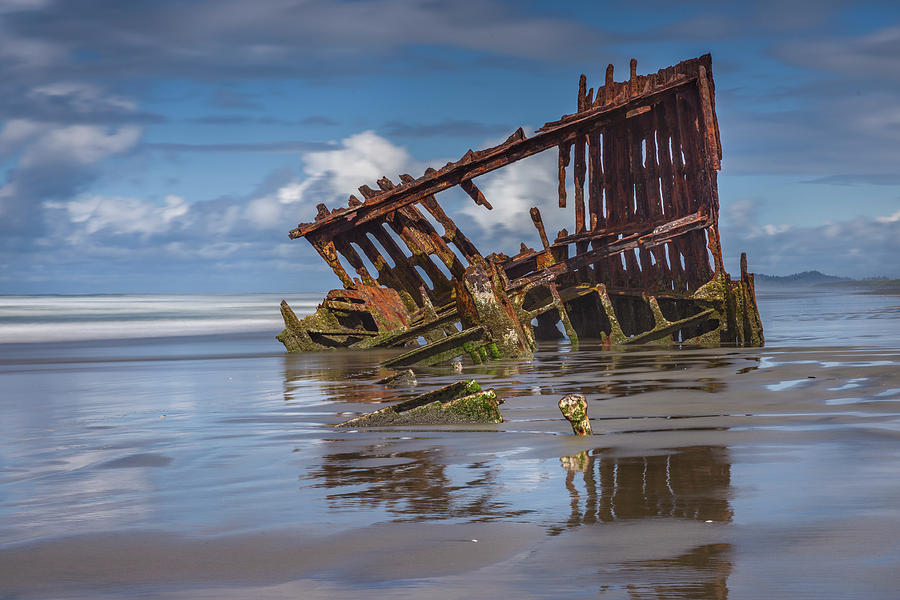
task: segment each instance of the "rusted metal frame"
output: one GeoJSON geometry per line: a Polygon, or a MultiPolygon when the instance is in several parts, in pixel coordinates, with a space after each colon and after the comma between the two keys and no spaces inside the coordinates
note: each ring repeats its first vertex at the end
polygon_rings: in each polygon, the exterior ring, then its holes
{"type": "Polygon", "coordinates": [[[617,123],[616,132],[619,141],[616,146],[617,178],[620,217],[623,224],[633,222],[635,214],[634,201],[634,185],[630,167],[630,152],[629,137],[626,122],[617,123]]]}
{"type": "Polygon", "coordinates": [[[625,260],[625,268],[628,281],[632,287],[642,287],[646,284],[642,271],[641,266],[638,261],[636,253],[637,247],[636,247],[623,252],[622,255],[625,260]]]}
{"type": "Polygon", "coordinates": [[[648,214],[655,217],[663,216],[665,213],[663,209],[660,191],[660,171],[658,161],[658,152],[656,143],[657,127],[658,118],[655,111],[643,118],[642,124],[645,133],[644,137],[646,149],[645,154],[645,172],[646,178],[645,183],[647,191],[647,200],[649,209],[648,214]]]}
{"type": "Polygon", "coordinates": [[[705,218],[710,214],[706,211],[699,211],[678,219],[669,219],[659,218],[651,220],[639,221],[633,221],[625,225],[616,227],[609,227],[591,232],[586,232],[580,235],[572,235],[557,239],[553,245],[563,245],[585,241],[589,241],[608,236],[621,234],[625,235],[637,232],[648,231],[652,231],[657,228],[668,228],[677,227],[689,220],[694,220],[705,218]]]}
{"type": "MultiPolygon", "coordinates": [[[[644,298],[648,295],[645,289],[612,288],[607,285],[607,293],[612,296],[635,297],[644,298]]],[[[685,301],[694,301],[694,298],[688,293],[677,293],[670,291],[666,292],[654,293],[653,296],[657,298],[685,301]]]]}
{"type": "Polygon", "coordinates": [[[415,324],[406,329],[380,339],[376,345],[378,347],[389,347],[401,345],[433,330],[439,329],[452,324],[458,321],[459,317],[455,310],[446,314],[438,315],[436,319],[415,324]]]}
{"type": "Polygon", "coordinates": [[[417,305],[419,304],[418,289],[425,283],[409,262],[410,258],[400,247],[385,228],[386,222],[369,223],[364,229],[367,233],[371,233],[393,259],[395,266],[391,272],[403,283],[403,290],[407,292],[417,305]]]}
{"type": "MultiPolygon", "coordinates": [[[[398,271],[402,272],[402,279],[405,289],[418,305],[418,291],[425,283],[414,267],[419,262],[409,240],[405,239],[402,226],[398,228],[393,222],[396,217],[396,213],[390,213],[380,220],[379,226],[372,229],[373,235],[391,255],[398,271]],[[397,244],[393,238],[383,227],[385,225],[391,228],[404,242],[411,254],[407,255],[397,244]]],[[[365,198],[370,199],[378,193],[365,185],[360,186],[359,190],[365,198]]],[[[378,182],[382,186],[392,184],[385,178],[378,182]]],[[[430,266],[436,271],[436,267],[430,266]]],[[[426,268],[426,273],[430,274],[426,268]]]]}
{"type": "Polygon", "coordinates": [[[625,222],[630,222],[634,220],[637,215],[636,207],[634,171],[631,165],[632,157],[632,142],[629,124],[624,120],[618,125],[621,142],[618,147],[618,156],[620,172],[622,179],[623,197],[625,210],[623,216],[625,222]]]}
{"type": "MultiPolygon", "coordinates": [[[[660,170],[658,162],[658,151],[656,143],[657,129],[659,122],[658,112],[660,104],[650,114],[639,118],[644,134],[645,153],[644,162],[645,189],[648,214],[655,219],[666,217],[660,190],[660,170]]],[[[663,249],[655,248],[641,256],[642,263],[646,263],[648,267],[648,288],[650,281],[654,281],[656,289],[670,289],[671,274],[668,269],[663,249]]]]}
{"type": "MultiPolygon", "coordinates": [[[[618,287],[627,287],[629,282],[629,277],[625,269],[623,257],[617,253],[612,255],[604,255],[609,267],[608,271],[609,275],[607,281],[618,287]]],[[[614,243],[614,240],[609,243],[614,243]]]]}
{"type": "Polygon", "coordinates": [[[546,234],[540,211],[537,207],[532,207],[529,212],[533,223],[538,232],[544,250],[548,250],[550,248],[550,244],[546,234]]]}
{"type": "Polygon", "coordinates": [[[678,99],[673,93],[664,103],[666,125],[671,135],[671,158],[673,162],[673,199],[674,213],[670,216],[675,217],[684,216],[690,212],[686,179],[681,131],[679,120],[678,99]]]}
{"type": "Polygon", "coordinates": [[[698,90],[700,99],[704,128],[704,137],[706,144],[710,166],[717,170],[721,168],[720,159],[720,152],[717,128],[713,112],[710,88],[706,69],[702,64],[698,69],[698,90]]]}
{"type": "MultiPolygon", "coordinates": [[[[456,224],[443,210],[433,195],[422,198],[418,203],[444,228],[445,234],[439,237],[447,244],[453,243],[470,264],[482,256],[479,250],[465,235],[456,224]]],[[[410,174],[401,174],[400,179],[405,184],[415,181],[410,174]]]]}
{"type": "MultiPolygon", "coordinates": [[[[618,254],[641,247],[650,248],[691,232],[706,227],[708,223],[708,217],[702,218],[698,216],[696,219],[686,220],[678,228],[659,229],[644,234],[636,233],[624,237],[607,245],[570,258],[566,257],[540,271],[516,279],[510,282],[509,292],[517,291],[532,282],[548,276],[555,278],[560,275],[574,271],[601,258],[618,254]]],[[[566,246],[553,250],[566,250],[566,246]]]]}
{"type": "MultiPolygon", "coordinates": [[[[675,198],[676,183],[672,155],[672,136],[667,115],[670,104],[664,101],[659,103],[653,113],[653,126],[656,133],[656,144],[661,194],[660,206],[665,217],[671,218],[677,214],[675,198]]],[[[657,257],[657,261],[665,264],[665,288],[679,291],[683,289],[680,260],[675,260],[677,254],[673,244],[666,244],[657,257]]]]}
{"type": "MultiPolygon", "coordinates": [[[[582,233],[586,232],[585,211],[585,177],[587,173],[587,169],[585,145],[587,137],[584,131],[579,131],[574,144],[574,167],[573,171],[574,185],[574,195],[575,233],[582,233]]],[[[577,281],[593,281],[593,271],[588,266],[579,270],[575,275],[577,281]]],[[[583,253],[589,245],[585,242],[576,244],[576,254],[583,253]]],[[[566,325],[568,334],[571,327],[570,323],[566,325]]],[[[568,323],[567,314],[563,320],[568,323]]]]}
{"type": "Polygon", "coordinates": [[[653,122],[652,126],[655,132],[656,140],[654,145],[658,159],[657,166],[662,197],[660,204],[661,212],[668,218],[673,218],[676,214],[674,198],[674,189],[675,185],[672,159],[670,147],[671,135],[666,117],[667,102],[660,102],[652,113],[653,122]]]}
{"type": "Polygon", "coordinates": [[[459,182],[459,187],[463,189],[472,199],[476,205],[483,206],[489,210],[492,210],[492,206],[487,200],[481,191],[471,179],[464,179],[459,182]]]}
{"type": "Polygon", "coordinates": [[[558,146],[558,206],[565,209],[567,200],[566,191],[566,167],[570,164],[571,144],[567,143],[563,143],[558,146]]]}
{"type": "Polygon", "coordinates": [[[576,119],[557,126],[545,128],[531,138],[511,136],[511,141],[477,153],[467,153],[467,160],[449,164],[439,171],[434,171],[408,184],[400,186],[388,193],[375,194],[363,205],[334,212],[317,223],[300,225],[289,233],[292,238],[302,237],[313,231],[324,228],[333,229],[332,236],[338,232],[378,218],[400,206],[419,201],[423,197],[433,195],[456,185],[462,180],[474,178],[550,148],[575,139],[577,130],[600,126],[620,120],[629,109],[642,104],[653,104],[656,98],[678,87],[690,84],[697,78],[693,75],[682,77],[645,95],[616,102],[612,105],[586,111],[576,119]]]}
{"type": "MultiPolygon", "coordinates": [[[[615,93],[613,89],[614,66],[610,63],[607,67],[605,74],[604,85],[599,87],[597,91],[597,98],[595,102],[595,108],[601,108],[610,104],[615,100],[615,93]]],[[[563,117],[563,122],[567,117],[563,117]]]]}
{"type": "Polygon", "coordinates": [[[628,172],[627,163],[627,136],[624,131],[624,121],[613,125],[605,131],[603,153],[604,159],[609,158],[609,168],[605,163],[604,165],[607,176],[606,180],[611,182],[612,202],[608,209],[610,214],[610,225],[625,224],[631,221],[633,212],[631,196],[628,192],[630,183],[627,176],[628,172]]]}
{"type": "MultiPolygon", "coordinates": [[[[705,259],[703,263],[705,275],[710,276],[708,258],[705,250],[708,249],[713,259],[714,271],[718,273],[725,273],[719,240],[717,223],[718,211],[717,176],[716,171],[711,165],[708,157],[704,156],[700,180],[700,187],[704,195],[702,199],[707,211],[713,216],[710,225],[707,229],[703,253],[705,259]]],[[[704,147],[704,155],[707,151],[704,147]]]]}
{"type": "MultiPolygon", "coordinates": [[[[611,283],[611,271],[608,258],[601,258],[591,264],[593,275],[592,283],[604,282],[611,283]]],[[[590,249],[594,250],[607,244],[616,237],[606,237],[590,240],[589,245],[590,249]]]]}
{"type": "Polygon", "coordinates": [[[709,98],[711,107],[716,140],[717,156],[720,162],[722,159],[722,146],[720,133],[716,111],[715,88],[715,83],[712,76],[711,63],[711,57],[710,56],[705,62],[709,63],[705,65],[708,77],[709,98]]]}
{"type": "Polygon", "coordinates": [[[708,241],[708,248],[714,259],[714,268],[716,273],[725,273],[724,268],[721,245],[718,227],[718,210],[719,206],[717,184],[717,174],[714,170],[710,172],[710,184],[711,196],[710,200],[711,208],[711,213],[714,217],[707,231],[708,241]]]}
{"type": "Polygon", "coordinates": [[[395,279],[391,270],[390,264],[368,237],[368,231],[358,230],[353,237],[353,241],[357,243],[363,252],[378,272],[377,280],[381,282],[383,276],[387,275],[389,279],[395,279]]]}
{"type": "MultiPolygon", "coordinates": [[[[676,109],[676,101],[675,94],[671,94],[658,104],[653,116],[658,120],[657,143],[658,152],[660,163],[660,176],[662,180],[663,200],[663,208],[668,219],[681,217],[687,214],[686,201],[687,195],[684,174],[684,164],[681,153],[681,136],[679,132],[676,109]]],[[[673,240],[666,245],[666,256],[673,290],[686,292],[688,284],[681,262],[681,249],[679,244],[673,240]]]]}
{"type": "Polygon", "coordinates": [[[445,228],[445,233],[442,237],[446,243],[453,243],[470,264],[475,262],[483,257],[478,249],[446,214],[433,196],[429,196],[422,199],[419,203],[445,228]]]}
{"type": "MultiPolygon", "coordinates": [[[[698,93],[702,118],[703,139],[705,143],[701,145],[702,167],[700,184],[705,195],[703,199],[713,214],[718,215],[718,200],[716,171],[721,168],[721,149],[717,125],[712,104],[712,95],[706,69],[702,64],[698,70],[698,93]]],[[[716,218],[707,230],[707,246],[713,259],[715,273],[724,273],[724,266],[721,253],[717,223],[716,218]]]]}
{"type": "MultiPolygon", "coordinates": [[[[664,125],[670,138],[670,152],[667,157],[671,160],[672,177],[671,198],[672,211],[669,216],[677,218],[689,214],[689,195],[686,180],[684,160],[682,149],[682,138],[679,117],[678,100],[675,94],[671,94],[661,103],[664,125]]],[[[687,291],[689,285],[688,278],[682,263],[682,258],[685,254],[685,250],[679,241],[673,240],[669,245],[669,263],[674,271],[673,277],[674,289],[687,291]]]]}
{"type": "Polygon", "coordinates": [[[369,272],[361,258],[345,237],[339,237],[334,240],[336,250],[341,254],[356,271],[365,285],[377,286],[378,283],[369,272]]]}
{"type": "MultiPolygon", "coordinates": [[[[576,281],[580,283],[596,283],[596,276],[594,272],[592,263],[582,267],[576,271],[576,281]]],[[[590,246],[590,242],[585,241],[583,242],[576,243],[576,254],[583,254],[587,252],[590,246]]]]}
{"type": "Polygon", "coordinates": [[[581,74],[579,78],[578,95],[576,104],[578,113],[584,112],[587,108],[586,95],[587,97],[586,87],[587,89],[586,80],[586,75],[581,74]]]}
{"type": "Polygon", "coordinates": [[[512,271],[528,262],[540,263],[540,257],[544,257],[548,256],[553,259],[552,249],[552,245],[551,248],[546,250],[538,251],[521,256],[516,257],[502,264],[502,270],[505,272],[512,271]]]}
{"type": "Polygon", "coordinates": [[[551,294],[552,302],[557,310],[567,336],[572,344],[578,345],[578,335],[569,317],[568,312],[563,301],[560,297],[556,284],[552,281],[548,281],[547,286],[551,294]]]}
{"type": "Polygon", "coordinates": [[[600,129],[594,128],[588,134],[588,177],[589,199],[589,229],[593,231],[606,226],[606,222],[603,212],[603,174],[601,139],[602,133],[600,129]]]}
{"type": "Polygon", "coordinates": [[[688,277],[689,288],[692,292],[708,281],[709,277],[704,273],[703,265],[708,262],[705,255],[706,251],[706,243],[705,236],[700,232],[692,231],[678,237],[678,240],[684,250],[685,254],[686,273],[688,277]],[[702,247],[702,256],[700,251],[702,247]]]}
{"type": "MultiPolygon", "coordinates": [[[[607,66],[604,85],[597,88],[596,99],[592,105],[591,110],[601,110],[616,102],[626,101],[646,94],[676,86],[686,80],[696,79],[701,65],[706,67],[707,73],[711,72],[711,56],[707,54],[700,57],[683,61],[676,65],[661,69],[657,73],[632,77],[629,81],[621,82],[614,82],[614,68],[612,64],[607,66]]],[[[547,123],[538,131],[567,124],[583,115],[584,111],[573,114],[565,115],[559,120],[547,123]]]]}
{"type": "MultiPolygon", "coordinates": [[[[706,144],[702,135],[704,126],[701,103],[699,90],[684,89],[679,93],[690,107],[690,117],[684,125],[689,128],[691,141],[689,145],[694,173],[695,204],[716,215],[718,208],[715,186],[715,158],[717,150],[712,146],[716,141],[710,138],[706,144]]],[[[689,237],[692,241],[691,248],[694,255],[696,274],[700,280],[697,284],[702,285],[712,277],[707,250],[708,242],[702,232],[695,232],[689,237]]],[[[721,265],[721,255],[713,252],[714,263],[724,271],[721,265]]]]}
{"type": "Polygon", "coordinates": [[[341,281],[345,288],[353,287],[353,283],[352,279],[341,264],[339,260],[337,251],[334,242],[330,240],[324,240],[315,238],[309,240],[318,253],[329,266],[341,281]]]}
{"type": "MultiPolygon", "coordinates": [[[[685,226],[676,232],[654,234],[651,239],[642,239],[638,246],[642,248],[649,249],[660,247],[664,244],[680,238],[686,238],[698,233],[702,235],[702,230],[709,224],[705,221],[685,226]]],[[[699,279],[701,285],[708,282],[708,280],[699,279]]],[[[694,292],[696,288],[692,288],[686,291],[694,292]]]]}
{"type": "Polygon", "coordinates": [[[685,173],[687,188],[689,192],[689,202],[687,206],[689,211],[697,210],[703,202],[705,194],[701,187],[701,172],[704,167],[702,158],[699,125],[699,117],[694,96],[696,89],[684,89],[676,92],[678,118],[686,169],[685,173]]]}
{"type": "Polygon", "coordinates": [[[666,250],[664,246],[660,245],[648,249],[653,258],[655,263],[654,272],[657,290],[672,290],[672,274],[666,258],[666,250]]]}
{"type": "Polygon", "coordinates": [[[618,198],[616,182],[617,178],[616,166],[614,157],[615,135],[613,126],[604,129],[601,138],[601,164],[605,175],[602,181],[603,190],[605,201],[605,220],[608,228],[620,223],[620,212],[618,208],[618,198]]]}
{"type": "Polygon", "coordinates": [[[356,236],[356,241],[360,247],[375,267],[379,268],[379,260],[384,264],[384,270],[379,269],[378,282],[382,285],[398,290],[405,290],[413,299],[418,297],[416,292],[423,283],[419,275],[408,263],[409,258],[396,244],[390,234],[383,229],[384,224],[380,223],[370,224],[358,229],[360,235],[356,236]],[[379,242],[397,266],[391,267],[369,238],[369,233],[379,242]]]}
{"type": "Polygon", "coordinates": [[[381,218],[386,214],[455,186],[464,178],[471,179],[500,168],[574,138],[574,128],[568,128],[564,131],[554,131],[540,138],[535,137],[517,142],[500,152],[492,153],[486,157],[478,157],[464,164],[430,174],[408,186],[398,187],[396,193],[374,197],[364,205],[337,215],[333,218],[293,230],[290,235],[295,238],[301,237],[310,231],[327,227],[335,234],[358,226],[364,223],[381,218]]]}
{"type": "Polygon", "coordinates": [[[336,336],[359,337],[359,336],[370,337],[377,336],[379,332],[359,329],[324,330],[308,329],[307,333],[311,335],[327,336],[330,337],[336,336]]]}
{"type": "Polygon", "coordinates": [[[667,262],[671,276],[672,290],[679,292],[687,292],[687,287],[680,259],[680,255],[676,246],[673,242],[667,242],[665,246],[667,262]]]}
{"type": "Polygon", "coordinates": [[[459,355],[464,354],[463,345],[469,342],[486,342],[488,338],[484,328],[480,326],[474,326],[459,332],[453,336],[448,336],[437,342],[416,348],[410,351],[390,359],[382,363],[385,367],[404,366],[416,364],[428,365],[433,364],[432,360],[437,361],[436,357],[441,357],[447,353],[459,351],[459,355]]]}
{"type": "MultiPolygon", "coordinates": [[[[461,265],[453,265],[459,261],[453,253],[421,213],[411,204],[398,210],[385,221],[401,238],[408,247],[412,255],[411,261],[414,266],[419,266],[424,269],[432,283],[429,295],[433,300],[442,299],[452,291],[452,284],[431,260],[430,255],[435,254],[449,269],[456,268],[458,272],[461,265]]],[[[395,185],[385,176],[377,182],[380,188],[385,191],[393,189],[395,185]]]]}
{"type": "MultiPolygon", "coordinates": [[[[547,279],[553,280],[573,271],[593,260],[621,253],[637,247],[638,234],[634,234],[614,243],[571,258],[566,255],[560,259],[557,263],[539,271],[512,281],[508,292],[513,293],[536,281],[547,279]]],[[[567,250],[567,245],[554,250],[567,250]]]]}
{"type": "MultiPolygon", "coordinates": [[[[612,175],[607,174],[607,179],[614,178],[616,183],[612,197],[612,203],[608,201],[609,221],[614,233],[622,233],[634,226],[646,213],[646,206],[642,196],[644,191],[640,183],[641,169],[640,145],[635,142],[631,129],[631,123],[626,121],[618,123],[604,131],[604,142],[603,152],[604,160],[609,153],[613,165],[614,171],[612,175]],[[621,224],[617,229],[612,223],[621,224]]],[[[607,262],[609,274],[607,279],[612,283],[638,285],[645,277],[632,251],[607,262]]]]}
{"type": "Polygon", "coordinates": [[[575,233],[581,233],[585,231],[585,212],[584,189],[586,171],[585,150],[585,135],[583,131],[578,131],[574,143],[574,165],[573,169],[574,185],[574,195],[575,233]]]}
{"type": "Polygon", "coordinates": [[[433,248],[426,233],[418,229],[414,220],[404,207],[386,218],[385,222],[403,241],[412,255],[406,260],[413,267],[417,266],[423,269],[431,281],[431,286],[425,285],[429,296],[434,301],[443,301],[444,297],[452,288],[451,283],[430,259],[433,248]]]}
{"type": "Polygon", "coordinates": [[[628,138],[628,151],[629,169],[632,179],[634,218],[642,221],[651,218],[647,201],[646,176],[642,153],[642,132],[640,128],[640,122],[636,119],[626,121],[626,130],[628,138]]]}
{"type": "Polygon", "coordinates": [[[418,209],[415,205],[409,205],[400,210],[403,216],[409,220],[412,227],[417,231],[425,234],[425,238],[417,236],[420,245],[427,253],[437,256],[445,265],[454,277],[458,278],[463,276],[465,268],[457,256],[450,248],[447,243],[418,209]]]}
{"type": "Polygon", "coordinates": [[[624,344],[637,344],[649,342],[670,335],[683,328],[707,319],[714,315],[715,310],[711,308],[697,314],[674,322],[670,322],[661,327],[656,327],[646,332],[634,336],[624,341],[624,344]]]}
{"type": "Polygon", "coordinates": [[[371,228],[361,228],[358,235],[355,240],[373,265],[378,271],[378,275],[377,280],[380,285],[398,290],[407,288],[402,279],[395,271],[396,267],[392,268],[386,259],[370,239],[367,234],[372,233],[373,237],[376,237],[371,228]]]}
{"type": "Polygon", "coordinates": [[[638,251],[642,277],[642,284],[645,289],[650,290],[654,288],[659,276],[658,269],[658,265],[654,263],[656,257],[651,257],[650,251],[645,248],[639,248],[638,251]]]}
{"type": "MultiPolygon", "coordinates": [[[[688,209],[693,211],[707,204],[708,192],[702,182],[703,176],[706,170],[702,158],[698,124],[699,119],[694,100],[688,89],[676,91],[676,110],[681,146],[685,161],[685,186],[688,192],[686,205],[688,209]]],[[[689,289],[695,290],[707,281],[708,262],[705,237],[701,241],[696,231],[681,238],[678,242],[681,251],[684,256],[689,289]]]]}

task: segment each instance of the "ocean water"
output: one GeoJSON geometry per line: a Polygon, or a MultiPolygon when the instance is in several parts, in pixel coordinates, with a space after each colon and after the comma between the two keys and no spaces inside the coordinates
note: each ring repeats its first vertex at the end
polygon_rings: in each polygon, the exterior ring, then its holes
{"type": "MultiPolygon", "coordinates": [[[[376,384],[385,351],[286,355],[274,336],[281,328],[278,296],[0,296],[0,598],[359,598],[454,598],[512,594],[525,598],[896,598],[900,580],[900,295],[800,290],[761,290],[758,297],[768,344],[763,348],[605,350],[587,342],[576,351],[565,342],[542,345],[532,359],[465,366],[462,377],[447,367],[418,369],[415,387],[387,388],[376,384]],[[504,398],[502,425],[343,431],[332,427],[336,422],[463,378],[472,377],[504,398]],[[587,395],[595,436],[573,437],[555,402],[571,391],[587,395]]],[[[320,293],[287,296],[298,314],[315,309],[320,293]]]]}

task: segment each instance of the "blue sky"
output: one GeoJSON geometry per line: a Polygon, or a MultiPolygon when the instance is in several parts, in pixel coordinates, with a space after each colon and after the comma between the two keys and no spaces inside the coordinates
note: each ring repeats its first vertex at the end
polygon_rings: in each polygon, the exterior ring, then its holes
{"type": "MultiPolygon", "coordinates": [[[[281,292],[325,290],[339,283],[304,240],[289,241],[286,231],[315,215],[315,204],[343,205],[357,186],[457,159],[467,150],[499,142],[521,124],[528,131],[575,109],[578,76],[584,72],[595,87],[613,62],[617,81],[626,77],[630,56],[642,74],[711,51],[724,156],[719,181],[722,232],[727,268],[736,272],[739,251],[749,251],[751,270],[777,275],[812,269],[849,277],[900,274],[900,2],[571,2],[567,3],[403,0],[197,0],[192,2],[96,0],[0,0],[0,293],[281,292]]],[[[516,251],[521,240],[537,245],[526,209],[555,203],[555,158],[541,155],[478,181],[496,210],[487,212],[451,191],[444,203],[482,250],[516,251]]],[[[545,218],[560,228],[573,217],[554,213],[545,218]]]]}

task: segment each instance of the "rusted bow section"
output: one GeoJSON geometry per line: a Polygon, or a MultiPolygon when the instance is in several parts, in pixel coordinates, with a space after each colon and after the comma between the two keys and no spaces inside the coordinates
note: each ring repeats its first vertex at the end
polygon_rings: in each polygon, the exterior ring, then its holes
{"type": "Polygon", "coordinates": [[[581,337],[599,338],[610,344],[661,343],[762,345],[763,337],[753,283],[742,255],[740,279],[733,281],[724,270],[718,231],[718,199],[716,177],[722,159],[709,54],[639,77],[634,59],[628,81],[614,82],[612,64],[607,68],[605,85],[588,90],[583,74],[579,83],[577,112],[546,124],[528,139],[520,128],[502,144],[476,152],[469,149],[460,159],[416,178],[403,173],[395,183],[386,177],[377,182],[378,189],[359,187],[362,200],[351,194],[347,207],[330,210],[322,203],[314,222],[301,224],[289,233],[291,238],[306,237],[344,284],[343,290],[332,290],[314,314],[299,320],[285,303],[281,304],[286,328],[279,337],[289,351],[407,346],[412,349],[388,362],[392,365],[430,364],[467,354],[475,361],[527,355],[535,348],[535,340],[561,338],[559,323],[573,344],[581,337]],[[558,151],[558,207],[574,206],[574,231],[561,230],[552,243],[547,236],[538,207],[530,211],[543,247],[536,250],[524,246],[514,257],[496,253],[484,256],[444,211],[434,195],[458,184],[480,207],[493,208],[473,179],[529,156],[552,149],[558,151]],[[567,197],[569,171],[574,185],[574,198],[567,197]]]}

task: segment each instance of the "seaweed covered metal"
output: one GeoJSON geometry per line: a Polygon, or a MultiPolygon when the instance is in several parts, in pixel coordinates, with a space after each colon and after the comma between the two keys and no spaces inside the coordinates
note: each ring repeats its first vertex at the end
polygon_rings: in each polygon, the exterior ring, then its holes
{"type": "Polygon", "coordinates": [[[402,173],[396,182],[384,176],[375,189],[363,184],[345,207],[330,210],[320,203],[315,220],[292,229],[290,238],[306,238],[343,283],[344,289],[331,291],[314,314],[299,320],[285,303],[281,305],[286,328],[279,337],[290,352],[337,348],[406,347],[406,351],[385,363],[390,366],[429,365],[467,354],[475,362],[529,355],[539,340],[561,338],[560,326],[574,345],[581,338],[598,338],[609,344],[683,344],[759,346],[764,341],[752,277],[742,254],[740,278],[733,280],[724,270],[718,228],[717,174],[722,156],[710,55],[706,55],[645,75],[637,75],[633,58],[629,80],[615,82],[612,65],[608,66],[604,85],[588,90],[586,76],[580,76],[576,112],[544,125],[530,138],[520,128],[499,146],[467,152],[460,159],[416,178],[402,173]],[[573,207],[574,229],[560,231],[552,242],[547,236],[539,206],[529,211],[543,247],[536,250],[524,246],[515,257],[496,252],[485,256],[443,210],[435,195],[458,185],[476,204],[490,210],[493,206],[474,182],[477,177],[544,151],[558,152],[558,208],[573,207]],[[574,183],[574,198],[566,197],[569,179],[574,183]]]}

